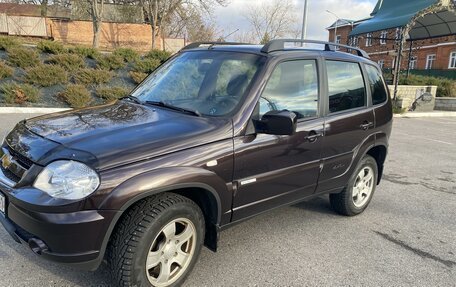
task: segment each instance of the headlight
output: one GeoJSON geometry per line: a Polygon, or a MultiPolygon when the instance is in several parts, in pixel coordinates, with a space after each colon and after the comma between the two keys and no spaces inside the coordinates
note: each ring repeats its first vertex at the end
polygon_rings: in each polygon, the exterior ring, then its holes
{"type": "Polygon", "coordinates": [[[56,198],[69,199],[81,199],[91,194],[98,188],[100,181],[96,172],[85,164],[79,162],[73,161],[60,160],[51,163],[43,169],[35,180],[34,187],[39,189],[56,198]]]}

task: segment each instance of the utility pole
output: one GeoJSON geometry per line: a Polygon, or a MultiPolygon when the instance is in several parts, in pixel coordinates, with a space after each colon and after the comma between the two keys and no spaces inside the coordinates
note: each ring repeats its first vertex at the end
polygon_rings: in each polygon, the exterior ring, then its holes
{"type": "Polygon", "coordinates": [[[304,0],[303,21],[302,19],[301,41],[302,40],[306,39],[307,35],[307,22],[308,4],[308,0],[304,0]]]}

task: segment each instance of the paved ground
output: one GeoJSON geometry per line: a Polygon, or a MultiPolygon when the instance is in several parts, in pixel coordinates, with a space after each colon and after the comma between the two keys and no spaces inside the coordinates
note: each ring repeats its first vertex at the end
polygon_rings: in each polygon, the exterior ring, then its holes
{"type": "MultiPolygon", "coordinates": [[[[328,199],[324,197],[289,207],[276,210],[234,227],[222,233],[219,252],[215,254],[205,249],[202,253],[200,260],[187,282],[186,286],[456,286],[456,118],[400,119],[395,119],[390,151],[385,170],[385,175],[368,210],[362,215],[351,218],[338,216],[329,208],[328,199]]],[[[45,261],[35,256],[24,246],[18,245],[0,228],[0,286],[109,286],[109,278],[104,268],[96,272],[80,272],[45,261]]],[[[24,115],[0,116],[0,136],[24,115]]]]}

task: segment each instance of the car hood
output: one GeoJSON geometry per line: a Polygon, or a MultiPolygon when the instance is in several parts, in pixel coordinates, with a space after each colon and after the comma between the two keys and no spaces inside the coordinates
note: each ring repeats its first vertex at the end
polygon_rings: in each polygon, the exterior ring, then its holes
{"type": "MultiPolygon", "coordinates": [[[[95,168],[104,169],[189,148],[228,138],[232,136],[232,127],[231,120],[219,118],[199,117],[162,108],[137,104],[125,101],[119,101],[112,104],[42,116],[27,120],[24,124],[28,130],[41,137],[65,147],[59,149],[90,153],[96,160],[91,163],[95,168]]],[[[55,160],[54,158],[47,158],[46,161],[55,160]]],[[[70,154],[66,152],[57,154],[70,154]]]]}

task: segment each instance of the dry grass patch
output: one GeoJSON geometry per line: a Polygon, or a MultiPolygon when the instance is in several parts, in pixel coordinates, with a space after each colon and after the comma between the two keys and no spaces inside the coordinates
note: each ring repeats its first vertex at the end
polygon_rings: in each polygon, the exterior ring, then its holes
{"type": "Polygon", "coordinates": [[[0,79],[5,79],[3,78],[11,77],[13,75],[14,71],[14,69],[7,65],[4,61],[0,61],[0,79]]]}
{"type": "Polygon", "coordinates": [[[110,55],[106,55],[100,56],[96,58],[97,64],[97,68],[101,69],[112,70],[117,70],[122,68],[125,67],[125,63],[123,57],[113,54],[108,54],[110,55]]]}
{"type": "Polygon", "coordinates": [[[37,45],[37,49],[45,53],[52,54],[59,54],[66,53],[67,51],[67,49],[62,43],[49,40],[42,40],[44,41],[40,41],[37,45]]]}
{"type": "Polygon", "coordinates": [[[5,103],[12,104],[23,104],[26,102],[36,102],[39,100],[40,94],[39,90],[35,87],[31,85],[26,84],[10,83],[6,83],[1,85],[0,89],[3,95],[3,99],[5,103]]]}
{"type": "Polygon", "coordinates": [[[129,74],[133,81],[137,84],[138,84],[144,80],[147,76],[148,74],[141,72],[130,71],[129,74]]]}
{"type": "Polygon", "coordinates": [[[81,68],[85,68],[85,63],[82,57],[78,55],[74,54],[60,54],[56,55],[52,55],[47,61],[48,63],[53,64],[60,66],[69,72],[72,72],[81,68]]]}
{"type": "Polygon", "coordinates": [[[129,94],[129,90],[124,87],[118,86],[116,87],[100,87],[96,89],[96,95],[101,98],[108,102],[113,101],[122,97],[124,97],[128,95],[129,94]]]}
{"type": "Polygon", "coordinates": [[[134,50],[130,48],[118,48],[112,53],[115,55],[120,57],[126,62],[131,63],[137,61],[139,58],[139,54],[134,50]]]}
{"type": "Polygon", "coordinates": [[[170,52],[161,50],[153,49],[146,54],[145,53],[144,58],[155,59],[160,61],[160,63],[162,63],[166,61],[172,55],[170,52]]]}
{"type": "Polygon", "coordinates": [[[59,94],[59,98],[60,97],[68,104],[73,108],[80,108],[85,107],[90,105],[92,101],[92,98],[90,93],[85,86],[76,84],[69,84],[64,91],[59,94]]]}
{"type": "Polygon", "coordinates": [[[85,58],[95,59],[99,57],[100,56],[100,52],[95,48],[82,46],[73,46],[68,48],[68,52],[70,53],[79,55],[85,58]]]}
{"type": "Polygon", "coordinates": [[[68,74],[65,69],[59,66],[55,65],[38,65],[40,66],[33,67],[26,70],[25,81],[31,84],[34,84],[38,86],[47,87],[59,84],[68,84],[68,74]]]}
{"type": "Polygon", "coordinates": [[[17,39],[13,37],[9,36],[0,36],[0,49],[3,50],[7,50],[14,47],[19,47],[20,45],[20,41],[17,39]]]}
{"type": "Polygon", "coordinates": [[[92,69],[86,68],[88,69],[81,69],[76,72],[74,76],[74,80],[76,82],[74,83],[87,85],[92,84],[103,84],[108,82],[112,79],[113,75],[113,73],[109,71],[97,69],[92,69]]]}
{"type": "Polygon", "coordinates": [[[136,62],[133,68],[135,72],[139,72],[146,73],[148,74],[152,72],[161,64],[159,60],[157,59],[145,58],[136,62]]]}
{"type": "Polygon", "coordinates": [[[37,65],[40,64],[40,61],[38,53],[34,50],[22,47],[14,47],[8,49],[8,61],[13,65],[22,68],[32,67],[37,65]]]}

